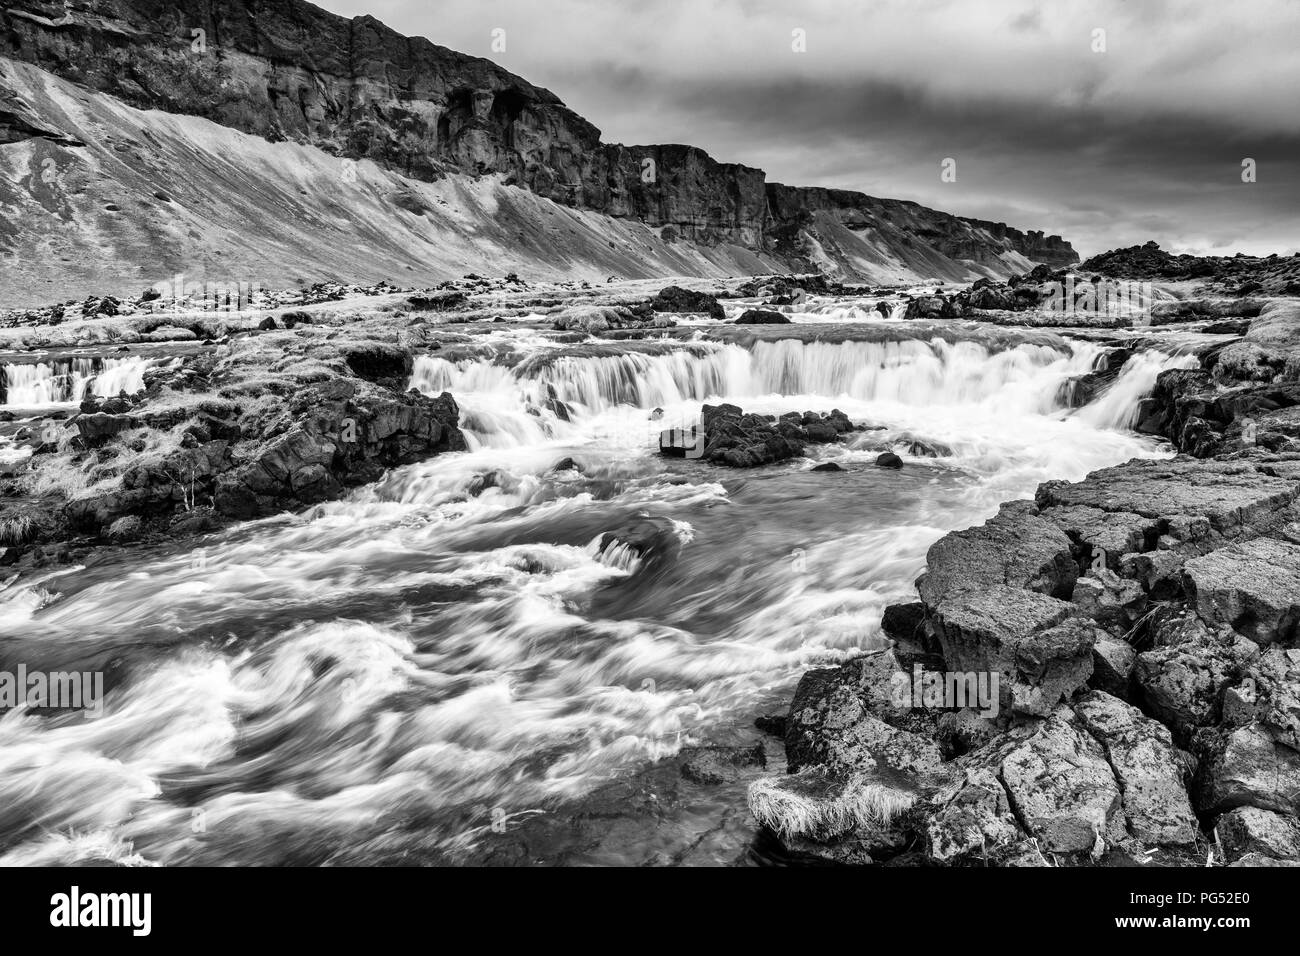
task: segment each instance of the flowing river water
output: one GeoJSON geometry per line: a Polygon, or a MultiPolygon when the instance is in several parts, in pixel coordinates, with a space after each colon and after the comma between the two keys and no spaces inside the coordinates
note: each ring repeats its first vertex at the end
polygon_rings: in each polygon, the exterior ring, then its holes
{"type": "MultiPolygon", "coordinates": [[[[0,722],[0,864],[101,860],[158,865],[471,862],[501,831],[540,834],[525,852],[529,862],[734,863],[756,859],[741,785],[710,788],[678,782],[671,802],[654,795],[654,773],[684,746],[755,743],[754,716],[782,712],[802,671],[881,645],[880,618],[887,603],[910,600],[929,545],[947,531],[978,523],[1049,478],[1078,479],[1095,468],[1169,452],[1128,428],[1159,370],[1195,361],[1170,349],[1139,352],[1105,393],[1079,410],[1059,405],[1062,383],[1093,368],[1103,348],[1080,339],[1028,335],[1022,344],[898,337],[611,343],[593,348],[560,345],[534,330],[503,328],[466,353],[418,357],[411,385],[455,394],[470,449],[399,469],[341,501],[240,526],[184,548],[106,550],[90,564],[10,583],[0,593],[1,666],[104,671],[108,698],[98,719],[10,710],[0,722]],[[869,429],[794,461],[749,472],[657,455],[659,429],[695,420],[703,403],[724,400],[759,413],[840,409],[869,429]],[[546,817],[580,820],[600,817],[598,834],[578,823],[539,831],[546,817]],[[886,447],[903,455],[903,470],[874,467],[886,447]],[[836,461],[846,472],[811,472],[817,461],[836,461]],[[571,457],[581,470],[553,468],[571,457]]],[[[780,741],[767,740],[767,752],[779,770],[780,741]]]]}

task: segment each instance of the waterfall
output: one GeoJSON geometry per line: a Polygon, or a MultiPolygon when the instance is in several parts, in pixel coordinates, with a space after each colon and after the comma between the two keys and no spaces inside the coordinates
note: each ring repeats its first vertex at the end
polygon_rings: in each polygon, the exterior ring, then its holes
{"type": "Polygon", "coordinates": [[[144,388],[143,374],[150,360],[133,357],[124,359],[68,358],[55,360],[49,363],[10,363],[2,366],[4,406],[29,408],[81,401],[89,394],[101,397],[112,397],[125,390],[129,395],[144,388]]]}
{"type": "Polygon", "coordinates": [[[1140,400],[1151,392],[1160,373],[1170,369],[1199,367],[1199,359],[1190,354],[1172,356],[1158,351],[1148,351],[1133,356],[1124,366],[1114,383],[1093,402],[1079,410],[1076,417],[1080,420],[1099,428],[1128,429],[1136,423],[1140,400]]]}
{"type": "MultiPolygon", "coordinates": [[[[584,423],[618,410],[646,410],[725,400],[740,404],[774,398],[843,400],[917,409],[964,409],[984,405],[1003,416],[1045,415],[1071,408],[1063,384],[1094,369],[1105,352],[1092,343],[1076,342],[1066,348],[1031,343],[995,351],[979,343],[932,340],[809,342],[791,338],[757,342],[751,348],[719,343],[653,344],[539,352],[511,368],[486,357],[453,362],[436,356],[417,356],[409,386],[431,395],[450,390],[462,407],[462,424],[473,447],[513,447],[578,436],[584,423]]],[[[1099,428],[1131,428],[1140,399],[1149,392],[1160,370],[1194,364],[1195,358],[1152,351],[1133,357],[1111,387],[1077,413],[1080,422],[1099,428]]]]}

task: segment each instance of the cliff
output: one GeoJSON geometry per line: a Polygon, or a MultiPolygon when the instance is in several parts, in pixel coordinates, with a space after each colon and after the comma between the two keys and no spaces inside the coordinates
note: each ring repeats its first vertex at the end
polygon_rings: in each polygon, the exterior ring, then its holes
{"type": "MultiPolygon", "coordinates": [[[[1068,265],[1078,260],[1067,242],[993,223],[964,219],[905,203],[846,192],[770,185],[761,169],[717,162],[698,148],[682,145],[630,146],[602,143],[599,129],[564,106],[557,96],[487,61],[402,35],[369,16],[345,19],[298,0],[56,0],[30,0],[23,8],[0,11],[0,55],[35,65],[57,76],[142,109],[194,116],[261,138],[311,145],[342,159],[367,160],[410,179],[435,183],[450,175],[492,176],[561,205],[643,223],[698,245],[733,244],[759,253],[778,252],[792,269],[814,264],[852,276],[886,279],[924,265],[918,276],[955,279],[1017,271],[1029,262],[1068,265]]],[[[40,131],[16,127],[0,116],[8,140],[40,131]]]]}

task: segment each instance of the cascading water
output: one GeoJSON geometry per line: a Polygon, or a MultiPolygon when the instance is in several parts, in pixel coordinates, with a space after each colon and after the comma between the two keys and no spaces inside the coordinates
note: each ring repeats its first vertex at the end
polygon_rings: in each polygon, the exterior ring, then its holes
{"type": "Polygon", "coordinates": [[[64,403],[80,402],[89,394],[104,397],[114,396],[125,390],[129,394],[143,389],[143,374],[149,363],[146,359],[133,357],[124,359],[74,358],[61,359],[48,363],[8,363],[1,367],[4,389],[4,405],[25,408],[36,408],[64,403]]]}
{"type": "Polygon", "coordinates": [[[681,781],[678,801],[647,810],[604,789],[692,743],[753,743],[753,716],[783,709],[802,670],[877,646],[885,604],[909,599],[928,546],[947,530],[977,523],[1048,478],[1073,478],[1132,457],[1164,454],[1153,441],[1124,430],[1125,417],[1161,369],[1187,360],[1151,352],[1134,358],[1100,400],[1076,412],[1055,402],[1061,382],[1092,370],[1097,346],[920,341],[630,343],[579,349],[520,341],[496,339],[511,360],[418,358],[411,385],[456,396],[471,449],[396,470],[345,500],[242,527],[202,542],[202,556],[165,550],[13,584],[0,593],[0,632],[24,637],[7,655],[50,669],[115,669],[103,717],[91,722],[7,712],[0,727],[0,864],[98,859],[171,864],[429,862],[478,858],[499,823],[541,855],[566,862],[737,862],[753,838],[738,786],[709,788],[681,781]],[[655,455],[657,430],[695,417],[706,400],[766,412],[839,409],[874,429],[809,453],[844,465],[847,474],[813,474],[805,461],[744,473],[655,455]],[[909,456],[902,472],[873,468],[875,455],[920,438],[947,453],[937,460],[909,456]]]}

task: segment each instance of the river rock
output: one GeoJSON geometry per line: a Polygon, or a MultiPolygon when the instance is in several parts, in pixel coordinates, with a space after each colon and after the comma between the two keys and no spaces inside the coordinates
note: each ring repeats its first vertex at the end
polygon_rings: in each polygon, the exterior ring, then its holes
{"type": "Polygon", "coordinates": [[[655,312],[678,313],[701,313],[720,321],[725,319],[725,311],[715,296],[707,293],[689,290],[676,286],[669,286],[658,293],[649,303],[650,309],[655,312]]]}
{"type": "Polygon", "coordinates": [[[903,316],[905,320],[952,318],[958,316],[959,311],[956,305],[946,297],[938,295],[916,297],[908,302],[903,316]]]}
{"type": "Polygon", "coordinates": [[[1089,733],[1101,743],[1120,787],[1123,809],[1131,835],[1146,845],[1187,845],[1196,842],[1198,827],[1184,782],[1186,759],[1180,756],[1166,727],[1142,714],[1138,709],[1105,693],[1095,691],[1080,698],[1074,705],[1074,710],[1089,733]]]}
{"type": "Polygon", "coordinates": [[[755,325],[790,324],[792,320],[785,314],[768,310],[751,309],[745,311],[736,319],[734,324],[741,325],[755,325]]]}
{"type": "Polygon", "coordinates": [[[1257,722],[1270,733],[1276,741],[1300,753],[1300,649],[1284,649],[1274,646],[1265,651],[1247,667],[1240,685],[1224,692],[1224,721],[1236,726],[1257,722]]]}
{"type": "Polygon", "coordinates": [[[1196,728],[1216,724],[1220,718],[1222,694],[1226,687],[1237,680],[1245,667],[1258,653],[1258,648],[1248,641],[1223,635],[1211,635],[1202,640],[1185,641],[1171,646],[1157,648],[1138,654],[1133,675],[1147,710],[1184,736],[1196,728]]]}
{"type": "Polygon", "coordinates": [[[1300,812],[1300,753],[1275,742],[1264,728],[1254,725],[1233,730],[1213,749],[1199,803],[1202,811],[1211,813],[1224,812],[1239,807],[1248,806],[1292,816],[1300,812]]]}
{"type": "Polygon", "coordinates": [[[1076,612],[1069,603],[1023,588],[992,585],[981,590],[959,592],[939,603],[931,612],[930,625],[939,641],[948,671],[998,676],[999,706],[1030,714],[1042,714],[1088,682],[1092,669],[1092,647],[1100,633],[1091,623],[1076,621],[1057,629],[1076,612]]]}
{"type": "Polygon", "coordinates": [[[1262,537],[1244,543],[1234,544],[1186,562],[1184,567],[1188,596],[1202,618],[1209,622],[1226,624],[1257,643],[1294,643],[1300,625],[1300,545],[1262,537]]]}
{"type": "Polygon", "coordinates": [[[750,747],[705,746],[684,748],[679,755],[678,760],[682,776],[697,783],[708,785],[716,785],[736,780],[743,768],[766,768],[766,756],[761,743],[750,747]]]}
{"type": "Polygon", "coordinates": [[[927,857],[937,863],[955,862],[969,855],[985,860],[1018,843],[1025,835],[1020,826],[995,764],[980,763],[965,770],[959,779],[943,788],[934,796],[934,804],[938,809],[928,817],[925,828],[927,857]]]}
{"type": "Polygon", "coordinates": [[[909,680],[891,650],[859,657],[836,668],[815,669],[805,673],[797,686],[786,722],[785,745],[788,766],[792,773],[806,766],[822,766],[832,773],[845,775],[873,768],[879,763],[917,772],[930,772],[939,764],[939,747],[915,735],[907,735],[886,725],[880,717],[896,721],[910,706],[910,699],[903,699],[898,692],[899,682],[909,680]]]}
{"type": "Polygon", "coordinates": [[[464,449],[464,441],[458,427],[459,409],[448,392],[434,398],[415,392],[396,393],[363,381],[334,380],[307,387],[289,402],[287,428],[278,424],[260,441],[254,437],[254,445],[244,462],[217,479],[214,498],[218,512],[229,517],[243,518],[274,513],[297,504],[319,502],[338,495],[344,487],[378,479],[384,468],[410,463],[443,451],[464,449]]]}
{"type": "Polygon", "coordinates": [[[1234,809],[1220,816],[1215,825],[1216,838],[1228,855],[1230,862],[1252,852],[1275,859],[1290,860],[1300,859],[1300,826],[1294,817],[1247,806],[1234,809]]]}
{"type": "Polygon", "coordinates": [[[1129,644],[1123,640],[1107,636],[1098,639],[1093,649],[1093,672],[1089,682],[1089,686],[1123,700],[1130,699],[1132,688],[1132,673],[1136,663],[1137,651],[1129,644]]]}
{"type": "Polygon", "coordinates": [[[1127,632],[1146,611],[1148,602],[1147,593],[1139,582],[1121,577],[1113,572],[1104,569],[1077,580],[1071,596],[1072,602],[1079,607],[1082,613],[1110,631],[1121,634],[1127,632]]]}
{"type": "Polygon", "coordinates": [[[1000,514],[979,527],[950,533],[931,546],[927,554],[927,570],[918,581],[918,590],[924,603],[931,608],[957,593],[999,585],[1025,588],[1031,591],[1063,598],[1070,597],[1078,572],[1071,551],[1070,540],[1059,528],[1037,516],[1000,514]]]}

